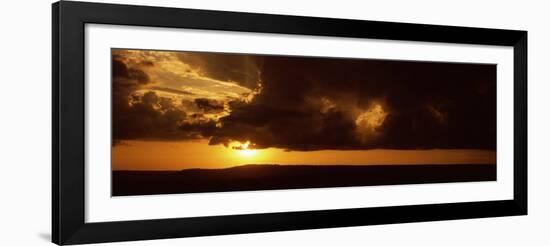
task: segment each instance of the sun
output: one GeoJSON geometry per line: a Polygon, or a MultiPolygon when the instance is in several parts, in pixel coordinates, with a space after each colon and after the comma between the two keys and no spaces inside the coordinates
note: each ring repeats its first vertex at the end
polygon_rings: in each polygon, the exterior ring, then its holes
{"type": "Polygon", "coordinates": [[[249,158],[254,157],[257,153],[257,151],[253,149],[241,149],[243,150],[239,150],[239,154],[243,157],[249,158]]]}
{"type": "Polygon", "coordinates": [[[236,141],[231,145],[233,145],[232,149],[236,150],[239,155],[244,158],[251,158],[257,155],[258,153],[259,152],[255,149],[251,149],[250,146],[250,141],[248,141],[244,143],[236,142],[236,141]]]}

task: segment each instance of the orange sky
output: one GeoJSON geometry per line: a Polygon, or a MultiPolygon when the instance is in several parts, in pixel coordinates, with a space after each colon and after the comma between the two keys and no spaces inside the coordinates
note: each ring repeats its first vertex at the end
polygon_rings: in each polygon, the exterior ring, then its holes
{"type": "Polygon", "coordinates": [[[319,151],[292,151],[288,152],[273,148],[257,150],[253,153],[249,153],[224,147],[223,145],[209,146],[205,139],[200,141],[172,142],[144,141],[128,141],[113,148],[112,157],[112,164],[113,170],[179,170],[189,168],[221,168],[249,164],[320,164],[324,165],[335,164],[365,165],[374,164],[450,164],[485,163],[496,163],[496,152],[487,150],[366,150],[344,151],[325,150],[319,151]]]}

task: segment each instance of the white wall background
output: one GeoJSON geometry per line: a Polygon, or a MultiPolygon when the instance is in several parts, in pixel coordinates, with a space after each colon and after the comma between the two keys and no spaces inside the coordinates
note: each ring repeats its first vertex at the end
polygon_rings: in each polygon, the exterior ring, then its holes
{"type": "MultiPolygon", "coordinates": [[[[546,126],[550,124],[549,110],[550,100],[546,94],[550,91],[550,81],[548,57],[550,57],[550,30],[546,24],[550,19],[545,1],[489,1],[467,0],[455,1],[417,0],[353,1],[349,0],[327,1],[283,0],[273,1],[233,0],[229,1],[199,0],[165,0],[161,1],[133,0],[107,0],[102,2],[136,3],[193,8],[300,15],[453,25],[529,30],[529,216],[497,218],[327,229],[223,236],[117,243],[113,245],[346,245],[522,245],[549,245],[550,211],[550,161],[546,149],[550,132],[546,126]]],[[[5,1],[0,9],[0,89],[0,162],[2,166],[0,173],[0,245],[48,245],[50,240],[50,200],[51,76],[51,1],[37,0],[5,1]]]]}

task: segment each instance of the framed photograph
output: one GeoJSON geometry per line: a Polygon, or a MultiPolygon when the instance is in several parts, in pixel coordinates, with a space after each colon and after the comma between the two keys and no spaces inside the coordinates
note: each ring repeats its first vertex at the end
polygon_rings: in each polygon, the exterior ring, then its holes
{"type": "Polygon", "coordinates": [[[53,83],[52,238],[56,244],[76,244],[338,227],[521,215],[527,214],[527,32],[523,31],[231,12],[63,1],[53,4],[53,83]]]}

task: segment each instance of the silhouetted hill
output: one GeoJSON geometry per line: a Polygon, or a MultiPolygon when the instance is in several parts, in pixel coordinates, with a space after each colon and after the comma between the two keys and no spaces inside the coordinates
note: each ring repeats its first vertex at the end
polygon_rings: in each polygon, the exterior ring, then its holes
{"type": "Polygon", "coordinates": [[[114,196],[205,192],[286,189],[358,186],[431,183],[454,182],[485,181],[496,181],[496,164],[442,164],[440,165],[365,165],[361,166],[331,165],[246,165],[220,169],[187,169],[179,171],[112,171],[112,190],[114,196]]]}

